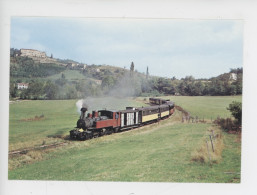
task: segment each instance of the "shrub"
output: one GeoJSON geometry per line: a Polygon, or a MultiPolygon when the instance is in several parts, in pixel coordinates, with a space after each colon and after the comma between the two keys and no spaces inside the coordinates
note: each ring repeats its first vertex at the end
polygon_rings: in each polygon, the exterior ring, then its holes
{"type": "Polygon", "coordinates": [[[237,120],[238,124],[242,125],[241,124],[242,118],[242,103],[240,102],[233,101],[230,105],[229,103],[229,107],[226,109],[230,111],[233,117],[237,120]]]}

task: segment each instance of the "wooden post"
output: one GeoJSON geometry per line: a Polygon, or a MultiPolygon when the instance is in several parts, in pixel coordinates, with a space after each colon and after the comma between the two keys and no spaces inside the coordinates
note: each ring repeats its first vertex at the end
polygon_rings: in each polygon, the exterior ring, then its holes
{"type": "Polygon", "coordinates": [[[214,131],[212,130],[211,129],[212,133],[212,135],[214,142],[215,140],[214,131]]]}
{"type": "Polygon", "coordinates": [[[213,144],[212,139],[211,137],[213,136],[209,135],[212,147],[213,152],[214,152],[214,148],[213,144]]]}
{"type": "Polygon", "coordinates": [[[208,140],[206,138],[207,152],[208,150],[209,161],[211,164],[211,159],[208,145],[208,140]]]}

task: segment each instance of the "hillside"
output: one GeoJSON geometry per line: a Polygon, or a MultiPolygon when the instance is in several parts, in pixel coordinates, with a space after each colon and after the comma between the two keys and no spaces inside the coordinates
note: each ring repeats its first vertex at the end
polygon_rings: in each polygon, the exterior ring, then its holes
{"type": "Polygon", "coordinates": [[[218,95],[238,95],[242,94],[242,80],[243,68],[232,69],[228,72],[209,79],[196,79],[190,75],[180,79],[172,78],[165,78],[148,75],[136,71],[136,62],[130,70],[109,65],[89,65],[70,60],[55,59],[53,56],[43,58],[32,56],[21,56],[18,50],[11,49],[10,62],[10,98],[33,99],[62,99],[81,98],[89,96],[101,96],[105,95],[112,96],[149,96],[172,95],[204,96],[209,95],[213,96],[218,95]],[[29,87],[21,91],[17,89],[17,83],[27,83],[29,87]]]}

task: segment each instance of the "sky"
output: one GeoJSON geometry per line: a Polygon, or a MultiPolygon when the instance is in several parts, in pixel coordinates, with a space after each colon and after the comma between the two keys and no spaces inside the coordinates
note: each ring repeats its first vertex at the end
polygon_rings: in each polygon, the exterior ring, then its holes
{"type": "Polygon", "coordinates": [[[243,20],[197,20],[175,19],[139,19],[117,18],[76,18],[54,17],[11,17],[11,48],[22,49],[34,49],[46,52],[49,57],[52,53],[54,58],[66,59],[70,59],[90,65],[92,64],[101,65],[103,64],[129,68],[132,61],[134,62],[135,69],[140,72],[146,72],[147,66],[149,67],[149,74],[157,76],[183,78],[186,76],[192,76],[196,78],[208,78],[216,76],[225,72],[229,72],[231,68],[236,68],[243,67],[243,20]]]}

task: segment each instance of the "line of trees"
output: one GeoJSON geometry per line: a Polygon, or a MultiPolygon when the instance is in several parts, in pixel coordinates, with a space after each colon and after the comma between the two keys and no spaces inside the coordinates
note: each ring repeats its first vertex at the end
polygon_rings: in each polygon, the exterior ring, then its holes
{"type": "Polygon", "coordinates": [[[208,95],[213,96],[217,95],[221,96],[226,95],[235,95],[242,94],[242,75],[238,74],[237,80],[233,80],[227,79],[223,80],[218,78],[214,78],[209,80],[197,80],[192,77],[188,77],[179,80],[175,79],[159,78],[155,77],[147,79],[142,76],[139,76],[139,73],[134,73],[132,78],[128,72],[119,77],[115,77],[110,74],[103,76],[102,83],[101,85],[97,84],[93,81],[87,79],[83,80],[70,81],[66,79],[63,73],[61,77],[51,81],[51,80],[46,81],[38,79],[30,79],[29,88],[22,90],[17,90],[16,82],[12,81],[10,84],[10,97],[12,98],[19,97],[23,99],[63,99],[82,98],[86,96],[100,96],[104,95],[123,96],[148,96],[171,95],[205,96],[208,95]]]}
{"type": "Polygon", "coordinates": [[[242,94],[242,68],[236,69],[238,71],[236,80],[231,79],[229,75],[235,71],[233,68],[230,73],[226,73],[217,77],[209,79],[196,79],[192,76],[188,76],[179,80],[175,78],[170,79],[162,78],[154,78],[148,81],[148,88],[143,88],[144,92],[150,92],[154,90],[158,91],[161,94],[181,95],[196,96],[204,96],[208,95],[213,96],[236,95],[242,94]]]}
{"type": "Polygon", "coordinates": [[[64,78],[60,79],[58,79],[54,81],[48,80],[47,81],[36,79],[30,81],[29,86],[27,89],[18,90],[15,82],[11,82],[10,85],[10,98],[30,99],[39,100],[46,99],[50,100],[55,99],[70,99],[83,98],[87,96],[101,96],[103,95],[102,88],[101,86],[97,85],[93,82],[83,80],[70,82],[64,78]]]}

